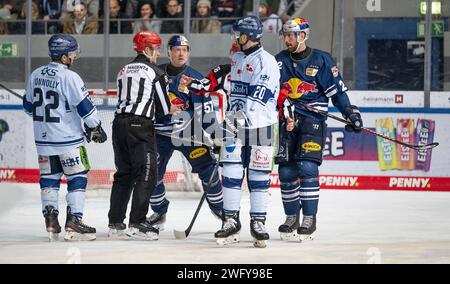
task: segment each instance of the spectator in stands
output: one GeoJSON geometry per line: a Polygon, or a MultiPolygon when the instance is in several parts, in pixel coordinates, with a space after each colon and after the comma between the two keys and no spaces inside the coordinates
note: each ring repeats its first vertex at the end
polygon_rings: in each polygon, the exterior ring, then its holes
{"type": "MultiPolygon", "coordinates": [[[[218,17],[243,17],[243,0],[212,0],[212,10],[216,13],[218,17]]],[[[222,27],[221,29],[222,33],[231,33],[232,24],[236,21],[234,20],[225,20],[221,21],[222,27]]]]}
{"type": "Polygon", "coordinates": [[[279,6],[278,13],[276,13],[280,16],[283,23],[292,18],[292,17],[296,12],[296,11],[300,9],[302,4],[302,1],[298,0],[281,0],[279,6]]]}
{"type": "Polygon", "coordinates": [[[184,24],[182,20],[169,20],[172,18],[183,18],[182,7],[179,3],[178,0],[166,0],[166,11],[167,15],[166,19],[170,19],[162,22],[160,33],[178,34],[182,34],[184,31],[184,24]]]}
{"type": "Polygon", "coordinates": [[[6,21],[10,19],[11,17],[10,9],[6,8],[1,4],[0,5],[0,35],[4,34],[8,34],[8,26],[6,21]]]}
{"type": "MultiPolygon", "coordinates": [[[[155,3],[156,10],[156,14],[159,18],[163,18],[168,17],[167,8],[166,10],[167,0],[160,0],[155,3]]],[[[179,5],[177,13],[183,13],[184,0],[178,0],[179,5]]],[[[191,0],[191,6],[196,4],[195,1],[196,0],[193,1],[191,0]]],[[[195,9],[193,12],[195,13],[195,9]]],[[[190,14],[193,15],[193,13],[190,14]]]]}
{"type": "MultiPolygon", "coordinates": [[[[112,34],[128,34],[132,32],[131,23],[127,18],[128,18],[125,14],[125,13],[120,10],[120,4],[119,0],[109,0],[110,4],[109,9],[110,13],[109,15],[110,19],[109,26],[109,33],[112,34]],[[126,19],[121,21],[118,21],[122,19],[126,19]]],[[[104,22],[103,21],[99,21],[99,28],[98,33],[102,35],[104,31],[103,26],[104,22]]]]}
{"type": "Polygon", "coordinates": [[[70,19],[65,20],[63,28],[63,33],[74,34],[96,34],[98,31],[98,20],[96,17],[87,15],[87,8],[85,3],[81,2],[75,6],[73,12],[71,15],[70,19]]]}
{"type": "MultiPolygon", "coordinates": [[[[278,0],[266,0],[266,1],[268,5],[268,13],[266,14],[270,14],[278,12],[279,8],[280,1],[278,0]]],[[[244,2],[243,14],[244,16],[253,14],[253,0],[244,0],[245,4],[244,2]]]]}
{"type": "Polygon", "coordinates": [[[41,11],[43,18],[43,20],[47,22],[47,33],[52,34],[58,33],[60,30],[58,22],[48,22],[51,20],[58,20],[61,16],[62,12],[63,0],[40,0],[40,5],[41,11]]]}
{"type": "Polygon", "coordinates": [[[72,13],[77,5],[80,3],[84,3],[87,10],[87,14],[89,17],[93,17],[98,18],[99,14],[99,0],[64,0],[62,10],[61,20],[64,22],[67,18],[70,18],[70,13],[72,13]]]}
{"type": "MultiPolygon", "coordinates": [[[[139,18],[139,12],[138,7],[139,3],[145,1],[143,0],[128,0],[126,1],[125,14],[130,18],[139,18]]],[[[152,3],[154,7],[159,4],[159,0],[144,0],[152,3]]],[[[159,17],[155,9],[154,10],[154,14],[159,17]]],[[[165,1],[160,1],[163,2],[165,1]]]]}
{"type": "MultiPolygon", "coordinates": [[[[26,21],[27,10],[28,6],[26,1],[22,4],[22,8],[17,20],[22,20],[19,22],[12,22],[9,26],[10,34],[26,34],[26,24],[25,19],[26,21]]],[[[45,34],[45,26],[42,21],[38,22],[35,20],[41,20],[42,18],[40,14],[40,10],[38,5],[36,2],[32,2],[32,34],[45,34]]]]}
{"type": "Polygon", "coordinates": [[[282,21],[281,21],[279,16],[275,14],[269,14],[269,10],[270,8],[268,4],[267,0],[260,0],[259,9],[259,17],[262,19],[265,32],[274,33],[278,34],[282,27],[282,21]]]}
{"type": "Polygon", "coordinates": [[[221,33],[221,23],[217,20],[211,18],[211,2],[208,0],[199,0],[196,5],[197,11],[194,17],[205,18],[200,20],[192,20],[191,31],[193,33],[221,33]]]}
{"type": "Polygon", "coordinates": [[[159,34],[160,32],[161,27],[161,23],[157,18],[155,15],[155,6],[149,1],[143,1],[139,3],[138,7],[139,15],[136,17],[139,18],[133,24],[133,29],[134,33],[136,33],[142,30],[147,30],[152,31],[159,34]]]}
{"type": "Polygon", "coordinates": [[[7,9],[9,12],[10,18],[8,19],[16,19],[20,14],[24,0],[0,0],[1,6],[2,4],[1,8],[4,9],[4,14],[7,9]]]}

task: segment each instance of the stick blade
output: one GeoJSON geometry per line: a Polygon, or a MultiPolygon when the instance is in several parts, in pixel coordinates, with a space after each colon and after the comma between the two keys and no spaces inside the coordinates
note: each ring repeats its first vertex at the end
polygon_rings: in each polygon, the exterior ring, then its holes
{"type": "Polygon", "coordinates": [[[414,149],[419,150],[423,150],[432,149],[438,146],[439,144],[438,142],[434,142],[434,143],[423,145],[415,145],[414,149]]]}
{"type": "Polygon", "coordinates": [[[174,235],[176,239],[186,239],[187,237],[186,233],[187,232],[183,231],[174,230],[173,233],[174,231],[174,235]]]}

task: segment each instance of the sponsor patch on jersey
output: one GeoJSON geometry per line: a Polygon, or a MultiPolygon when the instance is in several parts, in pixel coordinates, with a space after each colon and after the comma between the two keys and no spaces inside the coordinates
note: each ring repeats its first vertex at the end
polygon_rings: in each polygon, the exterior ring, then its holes
{"type": "Polygon", "coordinates": [[[320,145],[318,143],[312,142],[305,142],[307,143],[303,143],[301,147],[302,147],[302,149],[309,151],[320,151],[322,149],[320,145]]]}
{"type": "Polygon", "coordinates": [[[306,70],[306,75],[309,76],[313,77],[316,76],[317,72],[318,74],[318,69],[309,67],[306,70]]]}
{"type": "Polygon", "coordinates": [[[260,76],[260,81],[263,82],[269,81],[270,78],[271,77],[265,74],[264,74],[260,76]]]}
{"type": "Polygon", "coordinates": [[[331,68],[331,71],[334,77],[338,77],[339,73],[339,69],[335,66],[331,68]]]}
{"type": "Polygon", "coordinates": [[[249,64],[248,65],[247,63],[246,68],[249,73],[253,73],[254,72],[254,68],[249,64]]]}
{"type": "Polygon", "coordinates": [[[239,70],[238,68],[237,73],[239,76],[242,72],[242,70],[240,69],[239,70]]]}
{"type": "Polygon", "coordinates": [[[318,91],[314,82],[312,84],[305,81],[303,81],[298,78],[291,78],[287,82],[283,83],[283,87],[288,91],[289,97],[293,99],[297,99],[303,96],[303,95],[307,95],[309,92],[313,92],[317,93],[318,91]]]}
{"type": "Polygon", "coordinates": [[[189,154],[189,158],[192,159],[196,159],[206,154],[208,150],[205,148],[199,148],[194,150],[189,154]]]}

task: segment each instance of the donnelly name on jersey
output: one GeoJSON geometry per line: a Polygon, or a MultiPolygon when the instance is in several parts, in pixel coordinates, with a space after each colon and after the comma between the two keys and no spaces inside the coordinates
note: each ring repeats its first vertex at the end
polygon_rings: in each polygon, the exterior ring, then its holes
{"type": "Polygon", "coordinates": [[[47,88],[51,88],[55,89],[58,88],[59,84],[59,82],[52,80],[49,79],[35,78],[34,81],[35,88],[37,86],[43,86],[47,88]]]}

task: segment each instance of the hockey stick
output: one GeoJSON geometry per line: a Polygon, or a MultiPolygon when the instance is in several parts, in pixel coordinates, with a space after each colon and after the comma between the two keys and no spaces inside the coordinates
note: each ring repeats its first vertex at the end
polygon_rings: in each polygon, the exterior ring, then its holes
{"type": "MultiPolygon", "coordinates": [[[[417,145],[406,143],[389,137],[376,132],[364,127],[361,127],[361,131],[362,130],[370,134],[371,134],[375,135],[384,139],[401,145],[410,148],[417,150],[424,150],[431,149],[439,145],[439,143],[438,142],[434,142],[429,144],[417,145]]],[[[348,121],[344,119],[333,115],[321,110],[300,102],[296,102],[296,104],[298,104],[307,109],[322,115],[336,120],[343,123],[352,126],[351,122],[348,121]]]]}
{"type": "Polygon", "coordinates": [[[0,83],[0,87],[4,89],[13,95],[20,99],[23,99],[23,96],[14,91],[10,89],[4,85],[0,83]]]}
{"type": "Polygon", "coordinates": [[[204,192],[198,205],[194,215],[188,227],[185,231],[182,231],[174,230],[174,235],[176,239],[183,239],[187,238],[190,233],[190,232],[199,213],[203,203],[205,200],[211,188],[212,182],[215,176],[218,172],[219,165],[217,164],[216,164],[205,191],[204,192]]]}

